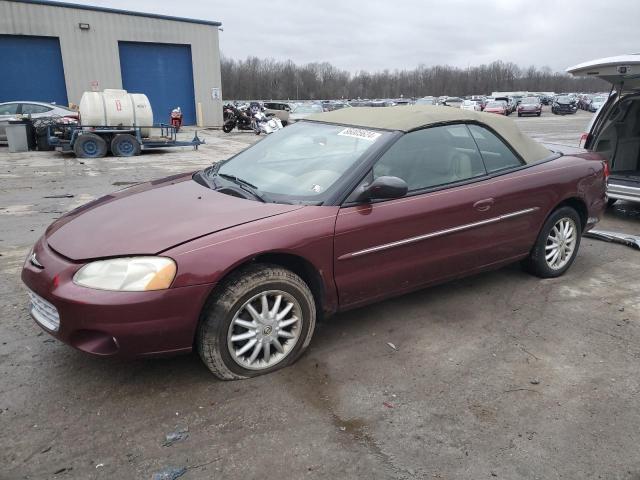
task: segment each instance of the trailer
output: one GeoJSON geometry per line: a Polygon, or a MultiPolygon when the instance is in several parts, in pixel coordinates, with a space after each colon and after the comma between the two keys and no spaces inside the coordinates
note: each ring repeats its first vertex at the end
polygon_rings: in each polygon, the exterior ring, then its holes
{"type": "Polygon", "coordinates": [[[77,125],[58,125],[54,128],[49,127],[48,134],[48,144],[60,152],[65,153],[73,152],[78,158],[100,158],[106,156],[110,151],[114,156],[127,157],[139,155],[142,151],[151,149],[190,146],[197,150],[198,146],[206,142],[198,137],[197,130],[191,141],[177,141],[177,130],[174,126],[162,124],[150,127],[138,126],[91,126],[77,125]],[[151,129],[159,131],[159,136],[151,136],[143,137],[142,130],[147,131],[151,129]]]}

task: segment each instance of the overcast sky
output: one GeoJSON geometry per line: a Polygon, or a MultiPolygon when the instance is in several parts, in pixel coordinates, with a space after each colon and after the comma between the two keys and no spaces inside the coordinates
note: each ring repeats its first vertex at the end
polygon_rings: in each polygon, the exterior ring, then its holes
{"type": "Polygon", "coordinates": [[[464,67],[498,60],[512,61],[521,66],[548,66],[557,71],[587,60],[626,53],[640,52],[640,0],[595,1],[591,0],[454,0],[437,1],[415,0],[267,0],[222,1],[200,0],[67,0],[78,3],[220,21],[224,30],[220,35],[221,50],[224,55],[234,58],[245,58],[251,55],[265,58],[290,59],[297,63],[327,61],[341,68],[353,71],[413,68],[418,65],[446,64],[464,67]]]}

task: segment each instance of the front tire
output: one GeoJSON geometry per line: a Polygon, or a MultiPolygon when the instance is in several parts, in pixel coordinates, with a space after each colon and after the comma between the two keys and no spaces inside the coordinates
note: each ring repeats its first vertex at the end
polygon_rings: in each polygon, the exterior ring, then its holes
{"type": "Polygon", "coordinates": [[[107,153],[108,149],[107,142],[99,135],[92,133],[83,133],[77,137],[73,147],[74,152],[77,158],[103,158],[107,153]]]}
{"type": "Polygon", "coordinates": [[[214,375],[223,380],[243,379],[269,373],[289,365],[296,361],[308,346],[315,328],[316,311],[314,298],[307,284],[297,274],[276,265],[256,264],[241,269],[230,276],[209,299],[202,311],[196,339],[196,344],[201,358],[214,375]]]}
{"type": "Polygon", "coordinates": [[[553,212],[548,218],[542,228],[528,258],[524,262],[525,269],[536,276],[543,278],[555,278],[565,273],[574,261],[579,248],[582,231],[581,221],[577,212],[572,207],[561,207],[553,212]]]}

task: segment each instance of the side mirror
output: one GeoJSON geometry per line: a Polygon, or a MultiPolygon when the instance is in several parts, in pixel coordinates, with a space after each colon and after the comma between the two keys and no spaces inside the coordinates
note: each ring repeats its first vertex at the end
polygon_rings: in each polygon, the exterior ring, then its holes
{"type": "Polygon", "coordinates": [[[363,186],[357,197],[357,201],[362,202],[368,201],[372,199],[388,199],[399,198],[405,195],[408,190],[408,185],[404,180],[398,177],[390,176],[380,176],[371,183],[363,186]]]}

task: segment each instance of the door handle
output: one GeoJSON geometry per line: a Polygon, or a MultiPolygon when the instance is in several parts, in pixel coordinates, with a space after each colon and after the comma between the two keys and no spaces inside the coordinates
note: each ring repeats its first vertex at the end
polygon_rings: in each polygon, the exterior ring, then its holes
{"type": "Polygon", "coordinates": [[[483,199],[476,202],[473,205],[474,208],[479,211],[482,212],[488,211],[494,203],[496,201],[492,198],[486,198],[488,199],[483,199]]]}

